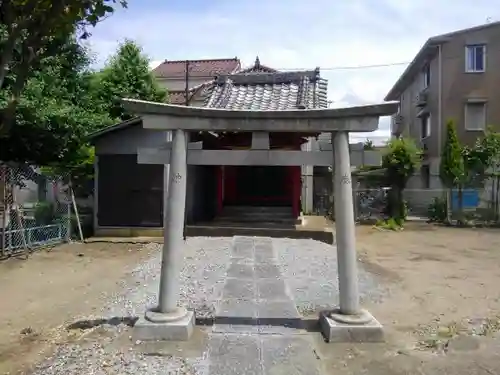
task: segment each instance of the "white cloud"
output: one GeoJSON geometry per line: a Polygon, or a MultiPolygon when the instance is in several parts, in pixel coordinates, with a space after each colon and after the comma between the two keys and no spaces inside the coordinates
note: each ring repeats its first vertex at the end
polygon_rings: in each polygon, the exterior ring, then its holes
{"type": "MultiPolygon", "coordinates": [[[[386,64],[411,61],[425,41],[431,36],[483,23],[490,17],[495,21],[498,16],[498,6],[492,0],[477,0],[472,3],[467,0],[422,0],[415,2],[396,0],[360,0],[340,1],[320,0],[305,2],[298,0],[269,0],[256,6],[254,1],[244,0],[231,2],[222,0],[210,2],[210,7],[204,3],[190,2],[163,2],[157,1],[129,2],[129,10],[122,10],[99,26],[94,33],[91,44],[101,60],[114,51],[118,42],[126,38],[132,38],[141,44],[154,63],[167,59],[213,58],[238,56],[247,65],[251,64],[257,54],[263,64],[277,68],[323,68],[322,75],[329,80],[329,97],[334,107],[380,102],[406,67],[402,65],[362,69],[327,69],[332,68],[386,64]]],[[[388,135],[388,119],[382,119],[380,130],[371,134],[375,140],[388,135]]],[[[364,140],[366,134],[352,136],[364,140]]]]}

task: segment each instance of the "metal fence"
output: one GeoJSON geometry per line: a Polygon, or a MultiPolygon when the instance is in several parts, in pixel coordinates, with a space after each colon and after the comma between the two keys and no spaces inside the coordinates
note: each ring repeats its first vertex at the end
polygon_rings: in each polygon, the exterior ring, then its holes
{"type": "MultiPolygon", "coordinates": [[[[432,188],[415,188],[411,185],[403,190],[403,198],[406,202],[407,212],[410,219],[427,220],[441,220],[443,215],[452,220],[465,220],[470,223],[481,224],[500,224],[500,178],[498,173],[490,173],[491,177],[475,185],[461,189],[461,193],[458,189],[432,188]]],[[[353,198],[355,219],[359,222],[374,222],[385,218],[388,196],[390,188],[374,182],[368,182],[361,176],[353,176],[353,198]]],[[[325,215],[334,220],[334,194],[331,183],[332,179],[331,173],[324,171],[320,174],[315,172],[314,181],[315,186],[314,193],[314,214],[325,215]]],[[[422,181],[414,181],[413,184],[418,186],[422,181]]]]}
{"type": "Polygon", "coordinates": [[[49,177],[43,174],[39,168],[0,163],[0,257],[6,257],[22,253],[26,254],[39,247],[70,241],[75,230],[75,216],[72,212],[72,197],[71,190],[62,177],[49,177]]]}
{"type": "MultiPolygon", "coordinates": [[[[469,222],[477,224],[491,224],[500,222],[500,193],[498,188],[487,184],[483,187],[464,188],[460,193],[458,189],[404,189],[403,198],[406,204],[408,217],[413,220],[430,220],[441,221],[445,217],[452,220],[462,218],[469,222]]],[[[355,216],[358,221],[376,221],[384,218],[385,214],[384,210],[387,204],[389,188],[380,187],[375,189],[354,189],[355,216]]]]}
{"type": "Polygon", "coordinates": [[[384,187],[368,189],[366,188],[356,187],[353,192],[353,197],[355,220],[359,222],[368,221],[376,221],[381,219],[384,217],[388,198],[389,188],[384,187]]]}

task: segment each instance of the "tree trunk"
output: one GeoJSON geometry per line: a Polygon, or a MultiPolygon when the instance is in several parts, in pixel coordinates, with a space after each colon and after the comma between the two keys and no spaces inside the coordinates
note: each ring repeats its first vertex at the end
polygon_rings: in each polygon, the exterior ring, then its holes
{"type": "Polygon", "coordinates": [[[500,177],[496,176],[493,182],[493,190],[495,194],[494,205],[494,221],[498,223],[500,218],[499,211],[499,199],[500,181],[500,177]]]}
{"type": "Polygon", "coordinates": [[[400,193],[398,187],[394,186],[392,186],[388,194],[388,214],[389,218],[396,219],[398,219],[400,215],[401,210],[400,203],[400,193]]]}
{"type": "Polygon", "coordinates": [[[464,225],[465,223],[465,221],[463,209],[463,187],[464,186],[460,185],[458,187],[457,197],[458,205],[458,224],[460,225],[464,225]]]}
{"type": "Polygon", "coordinates": [[[18,36],[17,29],[9,35],[9,37],[5,43],[1,54],[0,63],[0,88],[2,88],[8,71],[8,67],[12,60],[16,41],[18,36]]]}

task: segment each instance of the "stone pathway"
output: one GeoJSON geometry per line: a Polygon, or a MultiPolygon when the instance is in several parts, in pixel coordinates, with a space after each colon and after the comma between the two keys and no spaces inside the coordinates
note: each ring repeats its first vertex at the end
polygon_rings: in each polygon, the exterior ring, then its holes
{"type": "Polygon", "coordinates": [[[232,250],[231,259],[221,300],[216,312],[216,321],[208,343],[209,375],[258,375],[277,374],[296,375],[320,375],[319,361],[314,353],[309,337],[301,327],[302,321],[279,267],[277,256],[273,248],[271,239],[257,238],[235,237],[232,250]]]}

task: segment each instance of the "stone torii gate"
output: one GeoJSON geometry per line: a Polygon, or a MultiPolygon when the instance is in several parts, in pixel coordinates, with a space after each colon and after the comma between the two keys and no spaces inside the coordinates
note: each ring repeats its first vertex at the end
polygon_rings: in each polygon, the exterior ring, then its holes
{"type": "Polygon", "coordinates": [[[240,165],[299,166],[303,165],[334,166],[334,191],[339,288],[339,306],[336,310],[321,313],[319,317],[323,333],[328,341],[380,341],[383,336],[382,327],[370,313],[360,308],[358,285],[357,260],[355,246],[355,227],[351,178],[351,164],[349,148],[349,132],[370,132],[378,129],[379,117],[396,113],[398,103],[388,103],[338,109],[328,109],[257,111],[231,110],[191,107],[124,99],[126,109],[141,116],[144,128],[172,132],[172,142],[165,142],[165,147],[160,149],[138,149],[138,163],[169,165],[169,178],[164,180],[165,204],[164,237],[158,306],[148,310],[135,326],[137,337],[142,339],[165,340],[187,340],[191,335],[194,324],[194,313],[178,305],[179,293],[179,276],[182,265],[183,231],[185,214],[187,165],[240,165]],[[269,150],[269,132],[332,133],[332,151],[303,151],[269,150]],[[201,143],[189,143],[189,133],[199,131],[224,132],[252,132],[252,145],[250,150],[203,150],[201,143]]]}

